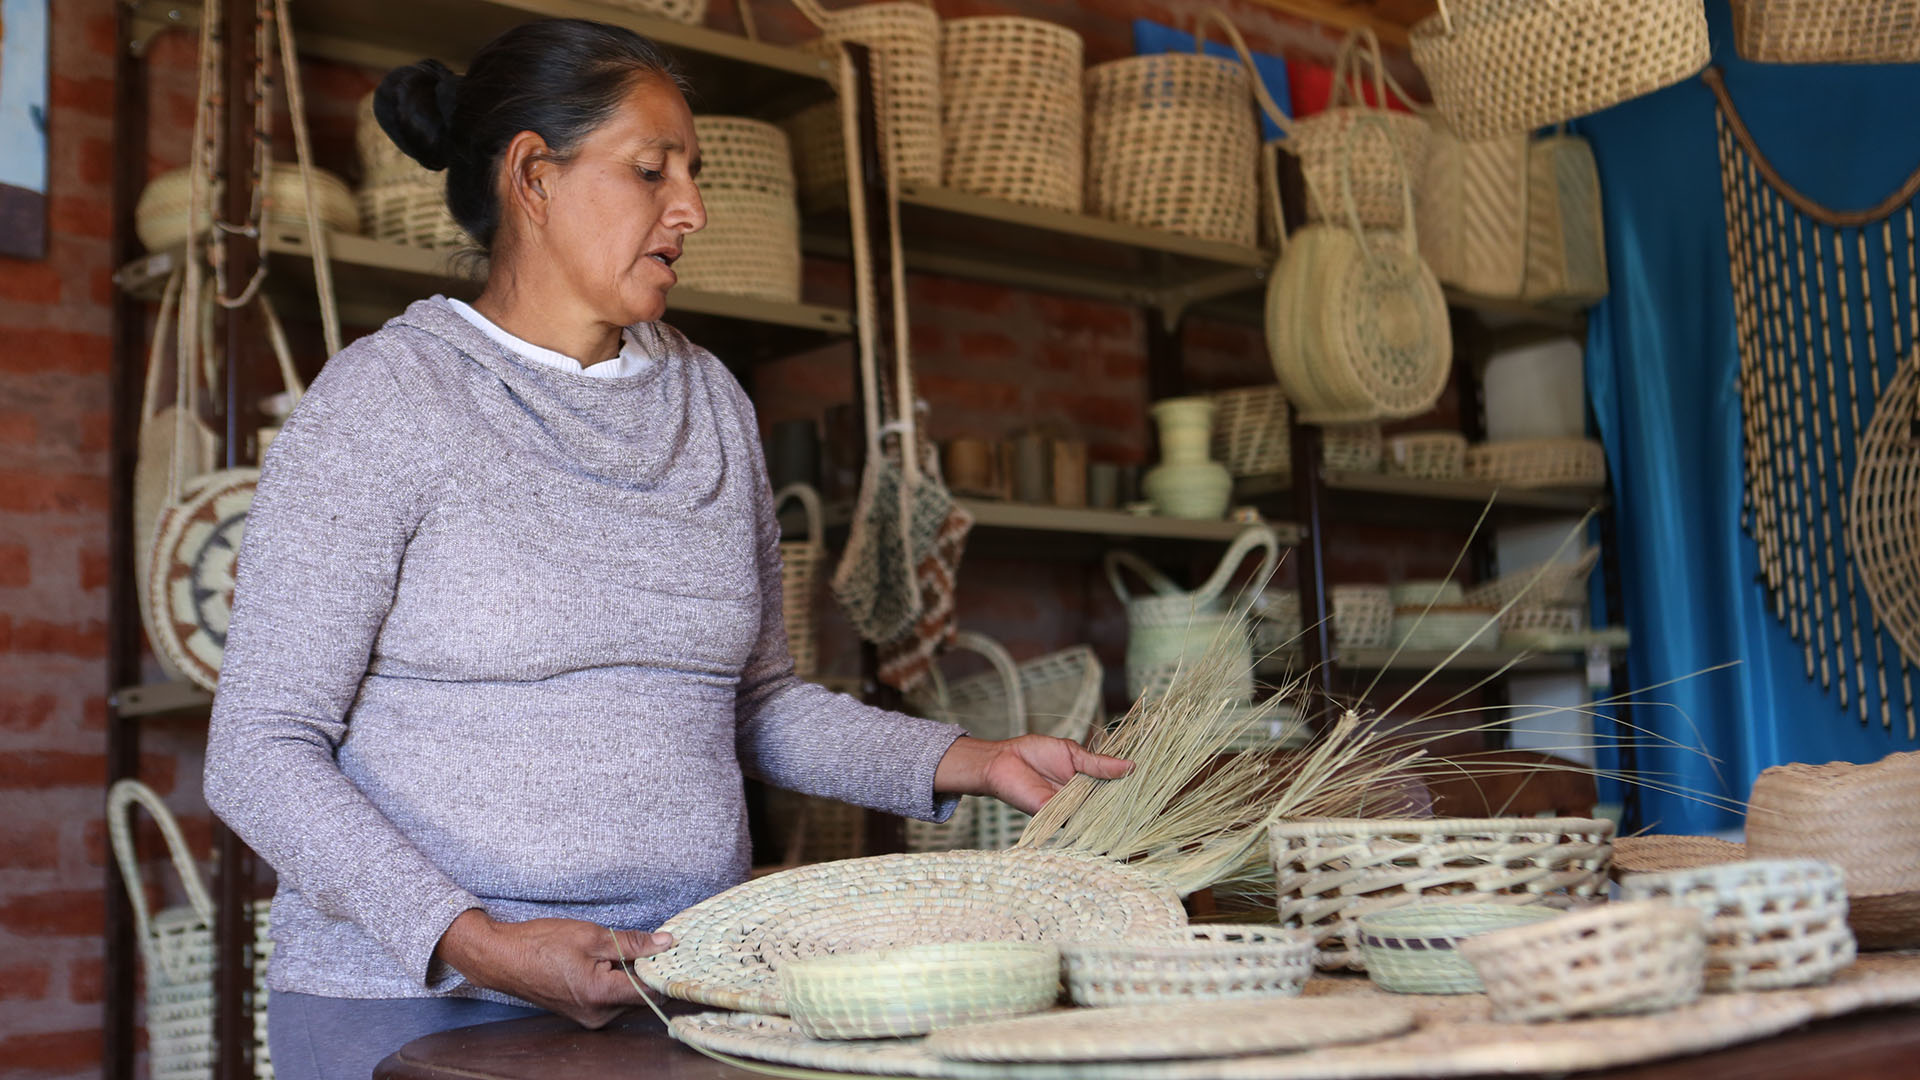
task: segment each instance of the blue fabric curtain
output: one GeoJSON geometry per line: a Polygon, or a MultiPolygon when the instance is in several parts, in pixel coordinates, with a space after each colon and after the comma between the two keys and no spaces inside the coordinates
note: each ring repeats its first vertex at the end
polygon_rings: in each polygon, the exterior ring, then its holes
{"type": "MultiPolygon", "coordinates": [[[[1634,723],[1704,752],[1643,747],[1637,766],[1655,782],[1744,801],[1759,770],[1788,761],[1870,760],[1913,747],[1899,709],[1892,732],[1842,709],[1837,694],[1806,677],[1802,648],[1776,616],[1758,578],[1756,546],[1742,529],[1742,419],[1725,213],[1720,182],[1712,93],[1696,79],[1588,117],[1576,126],[1593,144],[1603,185],[1612,292],[1591,314],[1586,371],[1590,397],[1608,453],[1618,504],[1618,545],[1632,647],[1628,658],[1634,687],[1684,680],[1642,695],[1659,705],[1634,709],[1634,723]],[[1738,666],[1689,678],[1694,673],[1731,662],[1738,666]]],[[[1716,63],[1759,146],[1793,186],[1834,209],[1864,209],[1887,197],[1920,162],[1920,65],[1816,66],[1747,64],[1734,51],[1727,0],[1708,0],[1716,63]]],[[[1738,827],[1741,815],[1676,794],[1642,791],[1642,822],[1661,832],[1699,832],[1738,827]]]]}

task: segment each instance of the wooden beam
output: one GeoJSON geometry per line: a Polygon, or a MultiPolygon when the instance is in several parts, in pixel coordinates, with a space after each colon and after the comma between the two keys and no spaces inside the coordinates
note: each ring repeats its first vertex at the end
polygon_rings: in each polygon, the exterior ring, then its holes
{"type": "Polygon", "coordinates": [[[1406,50],[1409,46],[1408,26],[1379,16],[1371,4],[1344,2],[1340,0],[1253,0],[1258,4],[1313,22],[1345,30],[1371,26],[1384,45],[1406,50]]]}

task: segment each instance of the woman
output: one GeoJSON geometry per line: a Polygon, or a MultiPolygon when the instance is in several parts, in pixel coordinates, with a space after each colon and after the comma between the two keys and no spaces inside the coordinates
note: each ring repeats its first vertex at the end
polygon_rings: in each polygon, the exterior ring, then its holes
{"type": "Polygon", "coordinates": [[[398,144],[428,168],[446,168],[450,212],[490,256],[485,291],[471,307],[436,296],[332,358],[271,448],[251,511],[207,758],[208,803],[277,869],[269,1047],[280,1078],[366,1077],[379,1059],[420,1034],[548,1009],[596,1027],[639,999],[615,958],[653,955],[673,943],[649,931],[676,912],[743,879],[749,858],[740,777],[925,819],[944,819],[961,793],[992,794],[1031,812],[1077,771],[1114,778],[1129,766],[1057,739],[971,740],[954,727],[868,708],[794,677],[780,610],[779,535],[751,404],[716,359],[659,322],[685,236],[703,227],[697,139],[679,84],[657,48],[626,30],[580,21],[544,21],[509,31],[480,51],[464,79],[429,60],[389,74],[376,95],[376,115],[398,144]]]}

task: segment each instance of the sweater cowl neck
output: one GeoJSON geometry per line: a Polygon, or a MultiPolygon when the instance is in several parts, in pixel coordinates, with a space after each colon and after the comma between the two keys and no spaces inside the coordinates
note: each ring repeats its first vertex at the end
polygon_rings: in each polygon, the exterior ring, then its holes
{"type": "Polygon", "coordinates": [[[712,494],[722,468],[715,397],[725,398],[721,388],[708,385],[721,369],[717,361],[700,362],[697,348],[664,322],[633,326],[636,339],[649,346],[655,362],[636,375],[603,379],[560,369],[513,354],[439,299],[416,301],[391,324],[411,328],[439,340],[470,365],[473,406],[509,453],[532,455],[545,470],[558,470],[587,482],[636,489],[674,489],[698,499],[712,494]]]}

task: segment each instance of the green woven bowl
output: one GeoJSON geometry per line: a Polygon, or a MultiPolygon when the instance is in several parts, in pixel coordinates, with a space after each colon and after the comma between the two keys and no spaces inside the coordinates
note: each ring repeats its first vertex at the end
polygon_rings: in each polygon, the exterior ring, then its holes
{"type": "Polygon", "coordinates": [[[1417,904],[1374,913],[1358,918],[1355,938],[1369,976],[1378,987],[1396,993],[1433,994],[1480,993],[1485,989],[1474,967],[1454,948],[1460,940],[1481,933],[1539,922],[1561,915],[1559,910],[1537,905],[1468,903],[1464,904],[1417,904]]]}
{"type": "Polygon", "coordinates": [[[1060,993],[1060,955],[1055,944],[1027,942],[929,943],[890,950],[823,956],[789,963],[777,971],[790,1017],[810,1038],[857,1039],[921,1035],[938,1028],[1010,1018],[1045,1009],[1055,1003],[1060,993]]]}

